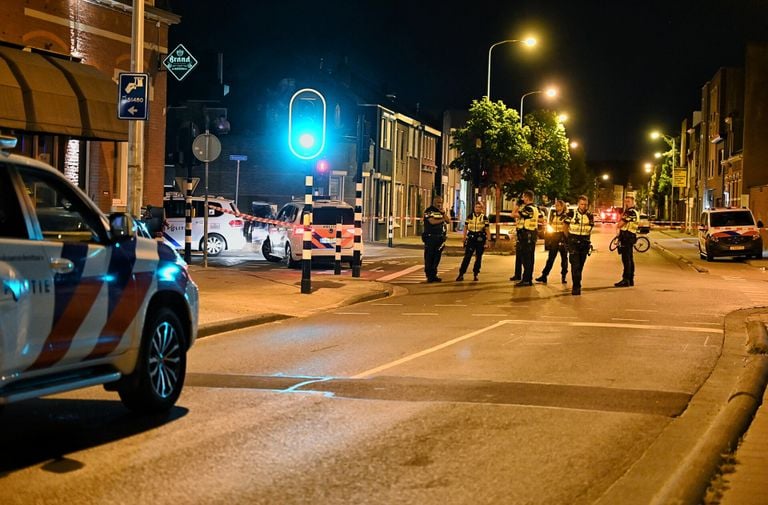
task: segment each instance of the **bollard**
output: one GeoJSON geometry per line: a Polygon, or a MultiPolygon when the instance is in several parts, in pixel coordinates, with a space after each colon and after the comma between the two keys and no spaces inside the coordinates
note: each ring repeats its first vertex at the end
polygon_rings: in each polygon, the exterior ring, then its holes
{"type": "Polygon", "coordinates": [[[393,236],[394,224],[394,220],[393,216],[389,216],[388,229],[388,247],[393,247],[393,236]]]}
{"type": "Polygon", "coordinates": [[[334,275],[341,275],[341,261],[342,239],[342,216],[340,213],[338,216],[335,233],[335,250],[334,271],[334,275]]]}
{"type": "Polygon", "coordinates": [[[305,203],[303,225],[302,273],[301,284],[301,294],[311,294],[311,265],[312,231],[311,227],[312,221],[312,200],[313,176],[306,176],[305,181],[305,203]]]}
{"type": "Polygon", "coordinates": [[[362,258],[362,200],[363,184],[359,182],[356,185],[356,190],[354,224],[354,246],[352,266],[352,277],[359,278],[360,274],[362,258]]]}

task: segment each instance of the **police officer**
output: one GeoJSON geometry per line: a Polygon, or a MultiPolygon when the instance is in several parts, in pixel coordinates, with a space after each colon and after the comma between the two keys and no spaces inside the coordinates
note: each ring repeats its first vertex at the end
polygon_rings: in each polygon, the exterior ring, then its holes
{"type": "Polygon", "coordinates": [[[424,230],[421,237],[424,244],[424,266],[427,282],[442,282],[441,278],[437,276],[439,263],[446,238],[447,229],[446,226],[450,221],[448,210],[443,208],[443,198],[438,195],[433,198],[432,205],[426,208],[423,216],[424,230]]]}
{"type": "MultiPolygon", "coordinates": [[[[522,255],[521,249],[522,241],[521,236],[523,228],[523,221],[520,219],[516,219],[515,222],[516,241],[515,248],[515,265],[513,277],[510,277],[510,281],[522,281],[522,255]]],[[[525,205],[521,197],[516,203],[516,207],[519,208],[525,205]]]]}
{"type": "Polygon", "coordinates": [[[635,201],[634,196],[627,195],[624,200],[624,210],[617,226],[619,243],[618,247],[618,251],[621,256],[623,268],[622,280],[614,284],[615,287],[623,287],[634,286],[634,274],[635,268],[633,255],[638,226],[639,217],[639,213],[635,207],[635,201]]]}
{"type": "Polygon", "coordinates": [[[564,234],[565,228],[565,221],[568,216],[567,207],[564,201],[557,199],[555,205],[555,210],[549,217],[548,228],[545,240],[545,248],[548,252],[547,261],[540,277],[536,278],[536,281],[546,284],[548,275],[551,270],[559,253],[561,260],[561,281],[563,284],[567,283],[566,276],[568,272],[568,260],[564,234]]]}
{"type": "Polygon", "coordinates": [[[514,212],[513,215],[517,220],[522,222],[522,229],[519,233],[520,238],[519,249],[522,262],[522,277],[521,281],[516,283],[514,287],[532,286],[534,265],[535,247],[537,239],[538,217],[539,212],[537,207],[533,204],[534,194],[532,190],[527,190],[522,193],[523,203],[522,208],[518,207],[514,212]]]}
{"type": "Polygon", "coordinates": [[[569,257],[571,265],[572,281],[572,295],[577,296],[581,294],[581,284],[583,268],[587,257],[590,253],[591,244],[590,239],[591,233],[594,226],[594,218],[592,214],[588,209],[588,198],[582,194],[578,199],[578,206],[575,212],[567,217],[565,221],[566,226],[565,231],[567,239],[569,257]]]}
{"type": "Polygon", "coordinates": [[[486,242],[490,239],[489,221],[483,210],[483,204],[479,202],[475,204],[473,215],[466,218],[464,229],[464,244],[465,252],[456,281],[463,281],[463,276],[466,272],[470,261],[473,255],[475,255],[475,260],[473,268],[474,281],[478,281],[478,276],[481,268],[483,255],[486,242]]]}

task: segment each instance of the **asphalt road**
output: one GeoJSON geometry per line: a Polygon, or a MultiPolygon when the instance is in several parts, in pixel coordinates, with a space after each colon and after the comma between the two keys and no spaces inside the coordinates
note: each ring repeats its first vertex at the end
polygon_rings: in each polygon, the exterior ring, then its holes
{"type": "MultiPolygon", "coordinates": [[[[515,289],[509,281],[515,257],[487,256],[480,282],[453,283],[460,258],[444,257],[442,284],[425,284],[419,279],[418,250],[394,259],[381,256],[381,276],[400,286],[401,295],[316,315],[223,334],[198,341],[190,354],[188,386],[169,418],[145,419],[129,416],[112,397],[96,388],[18,405],[4,413],[0,489],[4,503],[474,503],[594,503],[644,454],[668,424],[678,417],[712,371],[723,346],[723,316],[737,309],[768,303],[762,272],[741,261],[703,262],[687,240],[667,239],[663,247],[691,260],[686,263],[654,250],[637,255],[636,288],[618,289],[611,285],[620,278],[620,258],[607,250],[608,233],[596,234],[597,249],[585,266],[582,297],[575,297],[560,282],[515,289]]],[[[537,258],[536,274],[543,265],[543,255],[537,258]]]]}

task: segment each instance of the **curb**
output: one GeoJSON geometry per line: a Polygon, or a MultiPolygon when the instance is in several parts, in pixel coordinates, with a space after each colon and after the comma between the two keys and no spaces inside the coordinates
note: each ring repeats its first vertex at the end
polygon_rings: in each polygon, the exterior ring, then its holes
{"type": "Polygon", "coordinates": [[[747,324],[749,317],[759,312],[753,308],[734,312],[726,316],[722,348],[722,352],[711,374],[694,395],[684,413],[670,422],[645,452],[596,502],[603,504],[700,504],[725,457],[738,446],[739,440],[748,428],[760,404],[768,379],[768,356],[747,354],[740,332],[744,331],[751,341],[754,325],[747,324]]]}
{"type": "Polygon", "coordinates": [[[671,252],[659,244],[655,240],[652,244],[653,248],[658,250],[664,255],[668,257],[684,263],[700,273],[708,273],[709,271],[707,268],[699,266],[690,260],[680,255],[671,252]]]}
{"type": "MultiPolygon", "coordinates": [[[[235,330],[261,325],[281,320],[290,319],[303,316],[296,316],[287,314],[271,313],[264,313],[216,322],[203,324],[198,327],[198,339],[235,330]]],[[[320,308],[319,310],[347,306],[374,300],[391,296],[394,289],[386,285],[385,289],[370,293],[352,296],[335,304],[320,308]]]]}

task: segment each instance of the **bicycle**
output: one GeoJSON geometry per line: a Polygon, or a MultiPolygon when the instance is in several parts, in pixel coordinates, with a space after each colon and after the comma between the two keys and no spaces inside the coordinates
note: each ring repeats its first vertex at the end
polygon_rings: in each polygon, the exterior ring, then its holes
{"type": "MultiPolygon", "coordinates": [[[[635,250],[641,253],[646,252],[650,247],[650,242],[648,238],[642,235],[636,237],[636,241],[633,246],[635,250]]],[[[619,237],[615,236],[611,241],[608,249],[612,252],[618,248],[619,244],[619,237]]]]}

